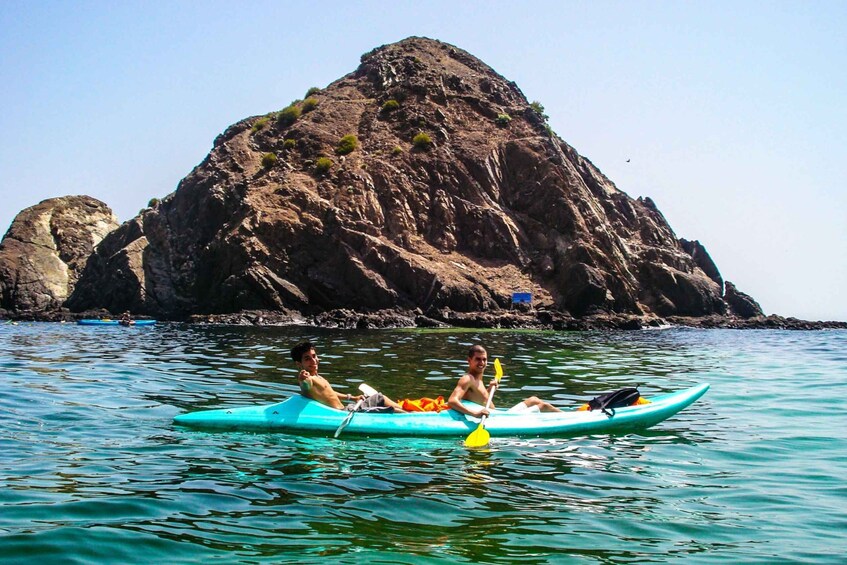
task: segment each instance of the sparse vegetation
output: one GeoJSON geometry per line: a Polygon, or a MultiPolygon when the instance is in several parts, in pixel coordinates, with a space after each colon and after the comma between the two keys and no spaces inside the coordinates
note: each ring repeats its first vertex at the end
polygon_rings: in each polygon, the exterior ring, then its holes
{"type": "Polygon", "coordinates": [[[388,99],[382,106],[381,110],[386,113],[389,113],[400,108],[400,104],[397,100],[393,99],[388,99]]]}
{"type": "Polygon", "coordinates": [[[283,142],[283,149],[287,151],[289,150],[293,150],[296,146],[296,140],[291,138],[286,138],[283,142]]]}
{"type": "Polygon", "coordinates": [[[261,163],[262,167],[267,169],[272,167],[278,162],[278,157],[273,153],[266,153],[262,156],[261,163]]]}
{"type": "Polygon", "coordinates": [[[315,109],[318,105],[318,100],[313,97],[309,97],[304,100],[302,106],[302,112],[307,113],[315,109]]]}
{"type": "Polygon", "coordinates": [[[345,155],[350,153],[356,149],[359,144],[358,140],[356,136],[351,134],[352,135],[346,135],[341,138],[336,149],[336,153],[339,155],[345,155]]]}
{"type": "Polygon", "coordinates": [[[548,115],[544,113],[545,109],[543,105],[538,101],[533,101],[530,106],[545,122],[549,119],[548,115]]]}
{"type": "Polygon", "coordinates": [[[404,152],[401,146],[395,146],[391,151],[391,155],[395,156],[399,156],[400,155],[404,152]]]}
{"type": "Polygon", "coordinates": [[[307,99],[313,95],[319,92],[320,92],[321,89],[317,87],[310,87],[307,91],[304,97],[305,98],[307,99]]]}
{"type": "Polygon", "coordinates": [[[414,147],[420,149],[425,150],[429,148],[432,144],[432,139],[427,133],[421,132],[414,136],[412,142],[414,147]]]}
{"type": "Polygon", "coordinates": [[[512,119],[510,115],[505,113],[500,113],[497,117],[495,121],[498,126],[502,127],[506,127],[510,123],[512,119]]]}
{"type": "Polygon", "coordinates": [[[294,123],[300,116],[302,111],[299,106],[294,103],[291,104],[279,112],[278,117],[279,124],[283,126],[288,126],[294,123]]]}
{"type": "Polygon", "coordinates": [[[322,175],[327,173],[333,165],[332,160],[326,157],[319,157],[315,162],[315,169],[317,173],[322,175]]]}
{"type": "Polygon", "coordinates": [[[154,208],[158,206],[160,202],[161,201],[157,198],[152,198],[148,203],[148,208],[154,208]]]}
{"type": "Polygon", "coordinates": [[[269,117],[262,117],[255,122],[251,129],[252,133],[256,133],[266,127],[269,121],[269,117]]]}

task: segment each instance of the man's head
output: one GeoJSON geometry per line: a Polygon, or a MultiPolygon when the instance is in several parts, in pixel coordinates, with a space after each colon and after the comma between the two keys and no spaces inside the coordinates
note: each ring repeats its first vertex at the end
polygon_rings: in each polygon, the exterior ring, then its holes
{"type": "Polygon", "coordinates": [[[308,341],[304,341],[299,343],[291,350],[291,354],[292,360],[299,364],[303,362],[303,355],[315,349],[313,344],[308,341]]]}
{"type": "Polygon", "coordinates": [[[477,345],[472,345],[468,351],[468,359],[469,371],[473,374],[481,374],[484,370],[487,364],[487,353],[484,347],[477,345]]]}

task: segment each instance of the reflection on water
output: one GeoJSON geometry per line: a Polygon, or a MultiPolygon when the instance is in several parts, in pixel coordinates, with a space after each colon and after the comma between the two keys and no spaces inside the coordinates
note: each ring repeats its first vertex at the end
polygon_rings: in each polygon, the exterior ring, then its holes
{"type": "Polygon", "coordinates": [[[0,544],[4,562],[30,562],[36,556],[71,562],[195,562],[212,559],[228,562],[490,562],[751,561],[837,561],[844,549],[845,409],[829,399],[844,397],[846,332],[791,333],[681,330],[593,333],[483,331],[334,331],[309,328],[210,328],[165,324],[151,328],[87,328],[55,324],[2,325],[0,344],[0,544]],[[393,397],[446,395],[465,368],[466,347],[479,342],[503,362],[507,374],[497,395],[504,406],[536,393],[567,409],[600,392],[639,383],[645,396],[711,381],[713,389],[695,405],[654,429],[631,435],[572,438],[494,438],[487,449],[468,451],[459,439],[330,437],[251,433],[210,433],[171,426],[173,415],[193,409],[275,402],[298,391],[289,347],[303,338],[318,343],[322,372],[344,393],[364,381],[393,397]]]}

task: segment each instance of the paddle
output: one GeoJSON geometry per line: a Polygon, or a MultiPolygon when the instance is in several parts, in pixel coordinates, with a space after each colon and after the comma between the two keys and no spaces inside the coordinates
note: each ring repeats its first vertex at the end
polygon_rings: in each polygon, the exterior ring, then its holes
{"type": "Polygon", "coordinates": [[[360,408],[367,398],[377,393],[377,391],[365,383],[361,383],[358,388],[363,394],[363,399],[358,401],[353,408],[341,423],[334,434],[334,438],[338,437],[344,428],[348,425],[352,418],[354,413],[360,408]]]}
{"type": "MultiPolygon", "coordinates": [[[[478,426],[465,440],[464,444],[466,447],[473,448],[483,447],[489,443],[490,433],[484,427],[484,423],[488,415],[483,415],[478,426]]],[[[498,358],[494,360],[495,375],[495,379],[498,384],[503,375],[503,370],[498,358]]],[[[492,387],[489,393],[489,397],[485,407],[487,410],[491,405],[493,397],[496,387],[492,387]]]]}

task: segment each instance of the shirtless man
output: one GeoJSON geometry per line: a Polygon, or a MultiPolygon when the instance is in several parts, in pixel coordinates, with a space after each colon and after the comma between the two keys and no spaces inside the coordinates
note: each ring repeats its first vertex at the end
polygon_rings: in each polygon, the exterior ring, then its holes
{"type": "MultiPolygon", "coordinates": [[[[342,394],[335,392],[329,382],[323,377],[318,374],[318,368],[319,360],[313,344],[307,341],[297,344],[291,351],[291,356],[300,370],[298,377],[301,393],[306,397],[340,410],[345,409],[342,400],[359,402],[364,399],[363,395],[342,394]]],[[[404,412],[397,403],[379,393],[366,398],[361,408],[385,406],[393,408],[395,412],[404,412]]],[[[352,404],[347,409],[352,409],[352,404]]]]}
{"type": "MultiPolygon", "coordinates": [[[[468,372],[461,377],[448,400],[448,405],[454,410],[478,418],[489,414],[489,410],[484,408],[490,396],[483,383],[483,374],[487,364],[487,352],[481,345],[473,345],[468,352],[468,372]],[[479,410],[473,410],[462,404],[462,399],[474,402],[482,406],[479,410]]],[[[518,412],[527,411],[558,412],[562,410],[532,395],[509,410],[518,412]]],[[[490,386],[497,387],[496,380],[492,380],[490,386]]],[[[490,409],[494,408],[493,402],[490,409]]]]}

